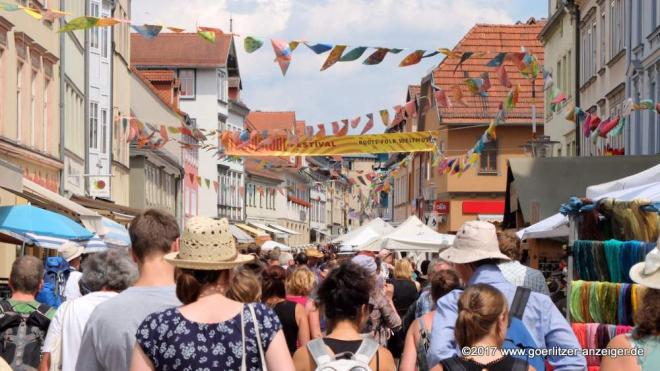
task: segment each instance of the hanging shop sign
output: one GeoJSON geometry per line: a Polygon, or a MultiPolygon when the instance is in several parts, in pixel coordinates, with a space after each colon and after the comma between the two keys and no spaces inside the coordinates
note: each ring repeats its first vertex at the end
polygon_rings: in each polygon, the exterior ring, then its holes
{"type": "Polygon", "coordinates": [[[433,210],[436,215],[447,215],[449,212],[449,202],[447,201],[438,201],[436,200],[433,205],[433,210]]]}
{"type": "Polygon", "coordinates": [[[392,133],[384,134],[343,136],[332,136],[304,138],[297,138],[300,140],[292,140],[288,137],[283,135],[274,138],[266,145],[258,138],[250,138],[247,142],[233,136],[226,136],[222,139],[226,155],[239,156],[318,156],[352,154],[394,153],[401,152],[429,152],[435,149],[434,137],[439,133],[428,131],[422,132],[392,133]]]}

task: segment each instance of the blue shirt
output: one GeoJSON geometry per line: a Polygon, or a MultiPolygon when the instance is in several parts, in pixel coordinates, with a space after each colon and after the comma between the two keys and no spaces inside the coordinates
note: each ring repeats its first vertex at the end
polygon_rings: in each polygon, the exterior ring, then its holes
{"type": "MultiPolygon", "coordinates": [[[[569,324],[548,296],[534,292],[531,292],[524,314],[523,321],[536,343],[538,348],[550,348],[581,349],[579,344],[569,324]]],[[[436,365],[442,360],[458,354],[459,349],[454,339],[454,329],[457,316],[457,302],[462,292],[461,290],[454,290],[438,300],[436,317],[434,316],[431,343],[428,355],[429,365],[436,365]]],[[[508,283],[496,265],[483,265],[478,268],[470,279],[467,286],[479,283],[488,284],[500,290],[506,297],[510,306],[515,295],[516,286],[508,283]]],[[[581,356],[548,357],[548,360],[555,370],[586,370],[586,362],[585,357],[581,356]]]]}

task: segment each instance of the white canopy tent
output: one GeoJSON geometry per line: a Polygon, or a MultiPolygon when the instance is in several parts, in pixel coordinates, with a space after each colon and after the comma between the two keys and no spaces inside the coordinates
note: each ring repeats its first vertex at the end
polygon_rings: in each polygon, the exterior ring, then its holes
{"type": "MultiPolygon", "coordinates": [[[[660,164],[649,169],[634,175],[610,182],[588,187],[586,191],[587,197],[594,201],[594,202],[605,198],[612,198],[622,201],[631,201],[635,199],[647,199],[654,203],[660,202],[660,164]]],[[[567,217],[559,213],[554,215],[517,232],[518,237],[522,240],[530,238],[568,238],[569,232],[568,226],[569,222],[567,217]]]]}
{"type": "Polygon", "coordinates": [[[438,252],[442,249],[450,246],[453,244],[455,236],[448,234],[442,234],[435,231],[420,220],[415,215],[411,216],[389,234],[376,238],[369,243],[365,248],[369,250],[377,251],[383,248],[395,251],[399,251],[438,252]]]}
{"type": "Polygon", "coordinates": [[[291,251],[291,247],[288,246],[278,242],[270,240],[266,241],[265,241],[261,247],[262,251],[269,251],[274,249],[277,247],[282,251],[291,251]]]}
{"type": "Polygon", "coordinates": [[[381,219],[377,218],[364,225],[344,235],[339,237],[332,242],[340,244],[340,252],[357,251],[362,250],[376,239],[384,235],[391,233],[394,229],[393,227],[381,219]]]}

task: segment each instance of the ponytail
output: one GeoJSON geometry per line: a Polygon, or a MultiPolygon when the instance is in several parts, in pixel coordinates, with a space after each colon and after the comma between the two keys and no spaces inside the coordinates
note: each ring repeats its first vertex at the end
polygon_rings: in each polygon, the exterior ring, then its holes
{"type": "Polygon", "coordinates": [[[455,326],[455,338],[460,347],[471,346],[489,334],[494,325],[496,327],[496,331],[500,332],[498,321],[501,315],[507,312],[507,303],[503,294],[492,286],[484,284],[477,284],[467,288],[458,300],[458,317],[455,326]]]}
{"type": "Polygon", "coordinates": [[[225,271],[207,270],[178,269],[176,275],[176,297],[185,305],[197,301],[202,290],[205,286],[217,284],[219,277],[225,271]]]}

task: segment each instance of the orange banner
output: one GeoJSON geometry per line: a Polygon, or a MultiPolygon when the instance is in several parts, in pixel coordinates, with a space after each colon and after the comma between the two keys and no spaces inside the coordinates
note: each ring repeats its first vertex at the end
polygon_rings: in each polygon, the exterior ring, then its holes
{"type": "Polygon", "coordinates": [[[246,142],[241,142],[234,136],[229,135],[224,138],[223,144],[227,155],[238,156],[317,156],[352,154],[369,154],[407,152],[427,152],[435,150],[434,138],[438,133],[428,131],[422,132],[392,133],[382,134],[343,136],[328,136],[321,138],[300,138],[296,141],[289,141],[286,135],[277,135],[273,138],[262,139],[257,136],[246,142]]]}

